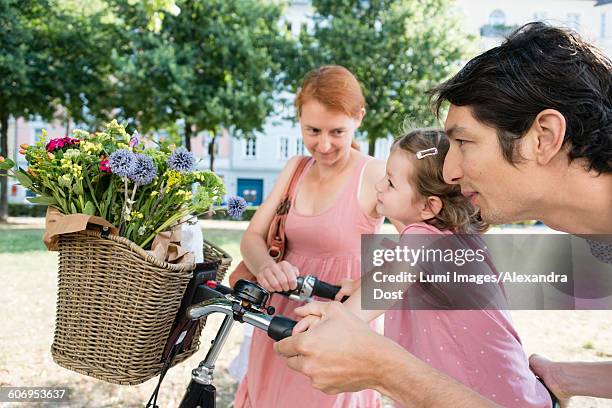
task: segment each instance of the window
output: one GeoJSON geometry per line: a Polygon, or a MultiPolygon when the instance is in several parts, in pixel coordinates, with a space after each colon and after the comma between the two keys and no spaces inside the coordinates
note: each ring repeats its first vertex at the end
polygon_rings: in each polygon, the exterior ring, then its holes
{"type": "Polygon", "coordinates": [[[580,14],[574,13],[568,13],[567,16],[567,26],[575,30],[579,29],[580,23],[580,14]]]}
{"type": "Polygon", "coordinates": [[[501,25],[505,25],[506,23],[506,17],[504,12],[498,9],[495,9],[489,16],[489,24],[493,26],[501,25]]]}
{"type": "Polygon", "coordinates": [[[256,138],[252,137],[254,138],[243,139],[243,157],[246,158],[256,158],[257,156],[257,151],[256,138]]]}
{"type": "Polygon", "coordinates": [[[305,153],[305,148],[304,143],[302,138],[301,137],[297,139],[296,148],[296,155],[304,155],[305,153]]]}
{"type": "MultiPolygon", "coordinates": [[[[35,127],[33,133],[33,137],[34,143],[39,142],[42,135],[42,133],[44,129],[43,127],[35,127]]],[[[47,136],[47,140],[49,139],[47,136]]]]}
{"type": "Polygon", "coordinates": [[[289,155],[289,138],[287,137],[281,137],[279,140],[279,159],[284,160],[288,159],[289,155]]]}
{"type": "Polygon", "coordinates": [[[601,13],[600,18],[600,36],[601,38],[605,38],[606,36],[606,13],[601,13]]]}

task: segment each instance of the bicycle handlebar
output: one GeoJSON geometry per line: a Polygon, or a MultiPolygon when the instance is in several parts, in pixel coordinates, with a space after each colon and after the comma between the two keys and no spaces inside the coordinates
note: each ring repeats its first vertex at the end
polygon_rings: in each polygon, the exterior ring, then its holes
{"type": "MultiPolygon", "coordinates": [[[[268,336],[277,341],[285,338],[291,336],[292,331],[297,322],[282,316],[276,316],[272,317],[261,312],[245,309],[241,309],[239,319],[240,321],[251,325],[267,332],[268,336]]],[[[226,299],[224,296],[206,300],[198,304],[189,307],[187,311],[187,315],[191,320],[195,320],[203,318],[213,313],[221,313],[233,318],[236,316],[238,304],[235,300],[226,299]]]]}
{"type": "MultiPolygon", "coordinates": [[[[333,285],[318,279],[313,275],[307,275],[297,277],[297,287],[294,289],[289,291],[279,292],[278,293],[288,297],[293,300],[302,301],[310,301],[313,296],[334,300],[341,287],[339,286],[333,285]]],[[[341,302],[347,301],[348,297],[349,296],[344,296],[341,302]]]]}

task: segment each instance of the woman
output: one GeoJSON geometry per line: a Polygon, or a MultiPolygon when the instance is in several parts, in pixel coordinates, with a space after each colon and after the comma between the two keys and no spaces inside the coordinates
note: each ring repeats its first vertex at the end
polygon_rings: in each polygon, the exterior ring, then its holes
{"type": "MultiPolygon", "coordinates": [[[[241,250],[244,261],[262,286],[271,291],[284,291],[296,288],[296,276],[312,274],[329,283],[341,284],[343,279],[356,279],[360,277],[360,235],[376,233],[383,220],[376,210],[375,182],[383,177],[385,164],[360,152],[353,137],[365,114],[365,101],[358,80],[346,69],[339,66],[325,66],[308,73],[298,94],[295,103],[305,147],[313,157],[301,175],[286,221],[287,248],[284,260],[278,264],[268,255],[265,238],[276,208],[300,157],[290,159],[278,178],[271,193],[257,211],[242,239],[241,250]]],[[[379,396],[372,390],[329,396],[313,388],[307,377],[291,371],[273,350],[273,343],[263,332],[257,331],[253,334],[247,373],[238,390],[234,404],[235,408],[304,407],[343,407],[348,408],[380,406],[379,396]]],[[[279,314],[292,318],[297,318],[293,311],[299,304],[281,296],[273,296],[271,303],[279,314]]]]}

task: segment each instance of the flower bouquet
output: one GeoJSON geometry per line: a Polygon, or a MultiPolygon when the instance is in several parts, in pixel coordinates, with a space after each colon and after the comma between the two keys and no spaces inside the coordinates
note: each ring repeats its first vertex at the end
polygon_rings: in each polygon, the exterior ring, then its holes
{"type": "MultiPolygon", "coordinates": [[[[92,134],[75,129],[71,137],[47,140],[44,133],[39,142],[32,146],[22,145],[20,150],[28,164],[27,169],[16,168],[14,162],[0,157],[0,170],[6,170],[24,186],[37,195],[29,201],[47,205],[59,214],[58,222],[79,220],[81,224],[62,229],[56,242],[59,253],[58,294],[54,342],[51,349],[54,360],[63,367],[113,383],[124,384],[138,384],[160,373],[164,364],[164,351],[186,288],[192,277],[195,264],[181,256],[160,257],[154,249],[161,236],[170,240],[184,223],[222,203],[226,191],[221,179],[211,171],[195,170],[195,157],[188,151],[162,142],[153,147],[147,147],[140,141],[137,133],[129,135],[123,127],[113,120],[104,131],[92,134]],[[92,224],[108,228],[92,228],[92,224]]],[[[204,324],[200,321],[191,340],[182,345],[172,364],[185,360],[198,350],[200,332],[204,324]]],[[[247,205],[242,198],[232,197],[227,199],[227,211],[234,217],[239,217],[247,205]]],[[[47,216],[47,232],[59,224],[51,223],[49,210],[47,216]]]]}
{"type": "MultiPolygon", "coordinates": [[[[226,193],[222,180],[213,171],[200,171],[194,169],[196,162],[194,155],[182,147],[176,148],[162,141],[155,147],[145,147],[139,140],[137,132],[130,136],[117,121],[111,121],[104,132],[92,134],[79,130],[74,131],[72,136],[45,141],[45,132],[35,146],[20,145],[20,153],[24,155],[28,165],[27,169],[15,169],[12,161],[0,158],[0,169],[10,170],[23,186],[38,195],[29,201],[54,207],[64,214],[83,214],[99,216],[117,227],[120,235],[149,250],[153,239],[160,232],[175,229],[183,223],[213,209],[215,205],[221,204],[226,193]]],[[[227,211],[233,217],[240,217],[247,204],[241,197],[229,197],[227,211]]]]}

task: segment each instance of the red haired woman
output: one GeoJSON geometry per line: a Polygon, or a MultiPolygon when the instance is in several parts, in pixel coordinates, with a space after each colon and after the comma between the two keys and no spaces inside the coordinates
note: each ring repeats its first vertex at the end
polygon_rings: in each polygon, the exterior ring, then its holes
{"type": "MultiPolygon", "coordinates": [[[[353,137],[365,114],[365,100],[359,83],[351,72],[341,66],[325,66],[308,73],[298,94],[295,103],[305,148],[313,155],[301,176],[286,222],[287,249],[285,259],[278,264],[268,255],[265,238],[268,228],[285,187],[301,157],[291,158],[278,178],[272,191],[253,218],[241,241],[241,251],[245,262],[262,286],[271,291],[284,291],[295,287],[297,275],[312,274],[327,282],[341,285],[342,279],[358,279],[360,275],[360,235],[376,233],[384,219],[376,211],[376,192],[373,185],[385,174],[385,163],[360,152],[353,137]]],[[[379,396],[372,390],[334,395],[327,395],[313,388],[308,378],[289,369],[285,363],[273,350],[273,342],[261,331],[253,334],[247,373],[238,390],[234,404],[234,408],[307,407],[335,408],[380,407],[379,396]]],[[[296,319],[293,309],[300,304],[283,297],[274,296],[271,303],[278,313],[296,319]]]]}

